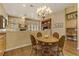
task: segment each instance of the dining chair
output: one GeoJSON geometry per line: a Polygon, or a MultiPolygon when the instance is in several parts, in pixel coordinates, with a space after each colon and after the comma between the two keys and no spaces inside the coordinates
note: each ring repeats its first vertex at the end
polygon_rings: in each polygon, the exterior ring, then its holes
{"type": "Polygon", "coordinates": [[[63,53],[63,49],[65,40],[65,36],[63,35],[64,36],[60,37],[59,41],[56,47],[52,47],[52,51],[55,53],[57,54],[55,55],[60,55],[61,52],[63,56],[64,54],[63,53]]]}
{"type": "Polygon", "coordinates": [[[38,45],[34,36],[32,35],[30,35],[31,39],[32,47],[31,53],[32,55],[33,51],[37,54],[35,55],[38,55],[38,52],[42,50],[40,49],[42,49],[40,45],[38,45]]]}
{"type": "Polygon", "coordinates": [[[41,45],[42,50],[41,51],[41,55],[44,56],[50,56],[51,54],[51,48],[50,50],[51,47],[52,46],[47,43],[45,43],[43,42],[38,40],[38,44],[41,45]]]}
{"type": "Polygon", "coordinates": [[[3,56],[4,55],[4,51],[2,50],[0,50],[0,56],[3,56]]]}
{"type": "Polygon", "coordinates": [[[43,51],[46,49],[44,48],[45,46],[44,42],[38,40],[38,45],[40,45],[42,49],[40,52],[41,56],[45,55],[44,54],[43,51]]]}
{"type": "Polygon", "coordinates": [[[64,56],[63,51],[65,40],[65,36],[64,35],[59,39],[58,46],[59,53],[62,52],[62,56],[63,54],[64,56]]]}
{"type": "Polygon", "coordinates": [[[37,37],[42,37],[42,33],[40,32],[38,32],[37,35],[37,37]]]}
{"type": "Polygon", "coordinates": [[[59,39],[59,33],[55,32],[53,33],[53,37],[57,37],[55,38],[59,39]]]}

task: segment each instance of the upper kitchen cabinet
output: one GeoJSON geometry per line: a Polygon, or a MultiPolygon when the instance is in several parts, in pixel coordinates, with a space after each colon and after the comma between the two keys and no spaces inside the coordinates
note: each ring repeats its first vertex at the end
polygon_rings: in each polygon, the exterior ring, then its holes
{"type": "Polygon", "coordinates": [[[65,12],[66,11],[65,13],[67,14],[65,14],[66,16],[66,28],[76,28],[77,26],[77,6],[71,6],[73,7],[66,8],[65,12]]]}
{"type": "Polygon", "coordinates": [[[51,29],[51,18],[47,19],[46,19],[41,22],[41,27],[43,30],[47,29],[51,29]]]}
{"type": "Polygon", "coordinates": [[[65,9],[67,10],[65,10],[66,14],[67,14],[77,11],[77,5],[72,6],[71,8],[71,6],[65,9]]]}
{"type": "Polygon", "coordinates": [[[4,17],[0,15],[0,29],[5,29],[7,25],[7,21],[4,17]]]}
{"type": "Polygon", "coordinates": [[[77,40],[77,6],[74,6],[66,8],[65,12],[66,22],[66,35],[67,39],[73,40],[77,40]]]}

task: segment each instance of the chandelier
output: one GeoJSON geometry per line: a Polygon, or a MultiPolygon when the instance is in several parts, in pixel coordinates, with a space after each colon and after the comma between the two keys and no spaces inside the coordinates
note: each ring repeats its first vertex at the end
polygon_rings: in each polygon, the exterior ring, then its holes
{"type": "Polygon", "coordinates": [[[37,12],[38,16],[42,17],[43,18],[44,18],[52,13],[52,11],[49,7],[45,6],[43,6],[39,8],[38,7],[37,12]]]}

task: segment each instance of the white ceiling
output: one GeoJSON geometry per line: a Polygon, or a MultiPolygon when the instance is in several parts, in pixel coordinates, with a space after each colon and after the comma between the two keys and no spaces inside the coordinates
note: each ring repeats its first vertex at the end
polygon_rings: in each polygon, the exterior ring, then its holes
{"type": "Polygon", "coordinates": [[[37,8],[39,8],[41,6],[45,5],[51,8],[53,12],[53,13],[61,10],[67,7],[75,5],[74,3],[3,3],[3,5],[8,15],[17,16],[21,16],[26,15],[24,16],[29,17],[37,19],[38,17],[36,13],[37,8]],[[24,8],[23,6],[24,4],[24,8]]]}

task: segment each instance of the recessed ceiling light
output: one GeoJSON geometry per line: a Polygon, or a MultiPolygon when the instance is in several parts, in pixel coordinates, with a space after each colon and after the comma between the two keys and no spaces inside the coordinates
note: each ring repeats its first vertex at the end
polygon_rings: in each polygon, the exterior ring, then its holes
{"type": "Polygon", "coordinates": [[[24,4],[21,6],[26,7],[26,5],[24,4]]]}

